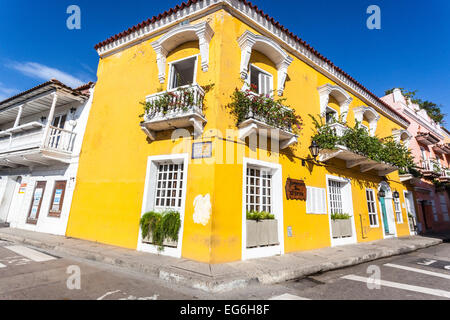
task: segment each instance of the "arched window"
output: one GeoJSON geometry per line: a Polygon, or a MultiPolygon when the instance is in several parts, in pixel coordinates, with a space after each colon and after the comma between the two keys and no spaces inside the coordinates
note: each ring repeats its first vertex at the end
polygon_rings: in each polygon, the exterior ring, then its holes
{"type": "MultiPolygon", "coordinates": [[[[396,142],[401,142],[407,147],[408,147],[410,142],[413,137],[412,134],[405,130],[397,129],[399,130],[393,130],[392,133],[393,136],[396,142]]],[[[422,147],[421,149],[423,149],[422,147]]]]}
{"type": "Polygon", "coordinates": [[[326,114],[327,111],[332,112],[331,108],[328,106],[331,96],[336,100],[340,110],[339,111],[343,121],[347,120],[346,119],[350,103],[351,103],[352,99],[348,93],[343,89],[341,87],[329,84],[322,85],[318,89],[320,101],[320,114],[326,114]]]}
{"type": "MultiPolygon", "coordinates": [[[[280,97],[283,94],[285,82],[287,77],[287,69],[293,60],[276,42],[269,38],[260,35],[256,35],[247,30],[239,37],[238,42],[241,49],[241,59],[240,70],[241,78],[246,80],[255,81],[257,79],[248,79],[249,71],[252,75],[252,71],[249,65],[252,50],[257,50],[269,58],[275,65],[277,69],[277,93],[280,97]]],[[[257,84],[262,85],[265,87],[270,84],[271,79],[263,75],[262,81],[260,77],[257,84]]]]}
{"type": "Polygon", "coordinates": [[[365,119],[369,125],[368,130],[368,131],[371,136],[374,136],[376,131],[377,123],[380,118],[379,114],[371,107],[363,106],[356,108],[353,109],[355,120],[361,123],[361,125],[365,119]]]}
{"type": "Polygon", "coordinates": [[[201,66],[203,71],[206,72],[209,66],[209,44],[214,34],[213,31],[207,22],[202,22],[194,25],[187,24],[178,26],[164,34],[161,38],[151,43],[152,46],[155,51],[157,56],[158,76],[160,83],[164,83],[165,79],[166,60],[168,53],[183,43],[191,41],[198,40],[201,58],[201,66]]]}

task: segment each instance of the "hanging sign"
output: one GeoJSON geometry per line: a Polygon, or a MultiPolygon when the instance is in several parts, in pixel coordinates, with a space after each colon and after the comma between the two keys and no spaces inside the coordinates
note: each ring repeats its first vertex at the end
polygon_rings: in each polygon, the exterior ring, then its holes
{"type": "Polygon", "coordinates": [[[287,200],[306,200],[306,186],[303,180],[299,180],[287,178],[285,188],[286,196],[287,200]]]}

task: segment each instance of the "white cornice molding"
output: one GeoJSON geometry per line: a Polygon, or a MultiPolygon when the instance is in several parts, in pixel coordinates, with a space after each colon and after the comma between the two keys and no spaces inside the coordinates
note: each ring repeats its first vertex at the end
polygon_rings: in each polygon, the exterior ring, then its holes
{"type": "Polygon", "coordinates": [[[247,29],[238,39],[238,43],[241,50],[240,74],[242,79],[246,79],[248,75],[248,68],[252,51],[254,49],[258,49],[268,57],[276,66],[278,75],[277,78],[277,92],[279,96],[283,96],[284,87],[287,76],[287,69],[293,60],[276,42],[269,38],[259,35],[254,34],[247,29]]]}
{"type": "Polygon", "coordinates": [[[97,49],[98,54],[102,58],[162,33],[166,29],[175,25],[186,19],[199,17],[221,9],[225,9],[238,18],[245,19],[247,23],[263,34],[269,35],[273,37],[292,54],[329,78],[353,93],[366,103],[371,105],[394,121],[403,126],[408,128],[409,123],[403,119],[395,112],[372,96],[353,81],[341,72],[312,52],[305,46],[289,35],[279,27],[276,26],[256,10],[238,0],[203,0],[192,4],[151,24],[137,30],[124,37],[120,38],[97,49]]]}
{"type": "Polygon", "coordinates": [[[406,108],[403,110],[406,115],[411,118],[429,131],[438,136],[441,140],[445,139],[445,136],[430,125],[425,121],[416,115],[414,111],[413,111],[408,108],[406,108]]]}

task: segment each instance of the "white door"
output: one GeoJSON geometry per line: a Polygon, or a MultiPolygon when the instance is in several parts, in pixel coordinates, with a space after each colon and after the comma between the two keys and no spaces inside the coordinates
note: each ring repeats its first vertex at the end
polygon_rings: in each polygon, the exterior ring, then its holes
{"type": "Polygon", "coordinates": [[[17,184],[20,183],[19,178],[15,177],[8,177],[6,183],[5,189],[0,204],[0,222],[6,222],[9,214],[9,210],[11,206],[11,204],[17,184]]]}

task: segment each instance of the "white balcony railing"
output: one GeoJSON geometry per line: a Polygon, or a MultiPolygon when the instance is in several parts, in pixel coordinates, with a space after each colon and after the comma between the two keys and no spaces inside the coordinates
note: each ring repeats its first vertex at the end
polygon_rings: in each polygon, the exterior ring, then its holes
{"type": "Polygon", "coordinates": [[[12,128],[0,132],[0,157],[5,158],[14,157],[15,153],[32,152],[32,150],[43,148],[50,151],[55,151],[67,153],[71,153],[73,149],[76,133],[56,127],[50,126],[45,138],[46,131],[44,125],[38,122],[31,122],[12,128]]]}
{"type": "Polygon", "coordinates": [[[337,137],[342,137],[347,129],[347,127],[346,126],[336,122],[334,123],[328,124],[328,128],[329,126],[334,132],[337,137]]]}
{"type": "MultiPolygon", "coordinates": [[[[276,127],[280,129],[284,130],[288,132],[292,132],[292,123],[288,122],[273,124],[271,123],[270,119],[269,119],[264,115],[253,112],[250,107],[245,117],[245,119],[254,119],[262,122],[276,127]]],[[[249,90],[248,94],[255,97],[259,97],[260,95],[254,92],[250,91],[249,90]]],[[[288,107],[282,106],[281,111],[289,112],[291,111],[288,107]]]]}
{"type": "Polygon", "coordinates": [[[155,132],[177,128],[194,127],[194,133],[197,135],[203,133],[203,125],[206,121],[203,112],[203,103],[205,92],[199,85],[188,85],[174,89],[153,94],[146,97],[146,102],[148,109],[144,115],[144,120],[141,124],[141,128],[151,140],[155,140],[156,136],[155,132]]]}
{"type": "Polygon", "coordinates": [[[44,147],[54,150],[65,152],[72,152],[76,135],[74,132],[52,126],[50,126],[48,135],[44,145],[44,147]]]}
{"type": "Polygon", "coordinates": [[[160,119],[169,119],[178,117],[188,113],[195,113],[201,115],[203,114],[203,102],[205,91],[198,85],[188,85],[185,86],[153,94],[146,97],[146,103],[151,105],[151,106],[144,116],[144,121],[154,121],[160,119]],[[163,102],[160,105],[159,102],[163,102]]]}

